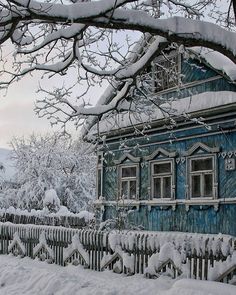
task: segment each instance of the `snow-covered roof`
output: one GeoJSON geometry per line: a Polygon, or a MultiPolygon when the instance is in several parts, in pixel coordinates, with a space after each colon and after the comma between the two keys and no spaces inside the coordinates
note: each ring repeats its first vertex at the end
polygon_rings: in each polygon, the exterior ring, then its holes
{"type": "Polygon", "coordinates": [[[219,71],[228,76],[230,80],[235,81],[236,79],[236,65],[228,58],[222,54],[216,51],[211,50],[203,47],[193,47],[188,50],[198,55],[201,60],[203,60],[213,68],[219,71]]]}
{"type": "MultiPolygon", "coordinates": [[[[209,65],[209,66],[225,75],[232,81],[236,81],[236,66],[230,59],[218,52],[202,47],[192,47],[187,49],[187,52],[195,58],[197,58],[209,65]]],[[[109,120],[109,123],[105,123],[107,127],[104,128],[104,120],[99,123],[99,132],[103,132],[129,126],[132,123],[126,121],[128,120],[124,119],[125,115],[117,115],[115,120],[109,120]],[[118,126],[118,121],[122,125],[118,126]]],[[[115,85],[107,87],[103,94],[98,101],[96,105],[98,106],[105,105],[110,102],[110,101],[115,94],[115,89],[119,88],[119,81],[115,85]]],[[[95,133],[92,131],[98,120],[96,116],[90,116],[86,121],[86,123],[82,131],[82,135],[83,137],[90,133],[90,134],[97,133],[97,128],[95,133]]],[[[137,50],[134,50],[134,52],[141,52],[143,44],[142,42],[137,45],[137,50]]],[[[190,98],[185,98],[185,100],[194,100],[197,95],[190,98]]],[[[148,121],[144,118],[137,123],[137,124],[148,121]]],[[[133,60],[137,59],[137,53],[132,56],[133,60]]],[[[214,103],[218,106],[220,105],[214,99],[214,103]]],[[[158,113],[155,120],[160,119],[158,113]]],[[[131,122],[134,124],[133,120],[136,121],[135,116],[131,122]]],[[[180,104],[177,101],[173,104],[180,104]]],[[[211,94],[206,94],[207,97],[211,94]]],[[[218,96],[220,95],[213,92],[218,96]]],[[[202,93],[201,95],[198,97],[202,97],[202,93]]],[[[221,104],[224,104],[222,100],[221,104]]],[[[201,111],[201,108],[197,109],[201,111]]],[[[184,102],[183,98],[181,101],[184,102]]]]}
{"type": "MultiPolygon", "coordinates": [[[[232,104],[236,104],[236,92],[228,91],[219,91],[217,92],[207,92],[172,101],[167,102],[160,105],[161,109],[167,111],[171,116],[175,117],[179,117],[188,115],[192,115],[192,117],[196,113],[214,109],[232,104]]],[[[159,108],[155,108],[151,114],[127,114],[129,113],[122,114],[118,114],[108,119],[103,119],[99,124],[99,129],[100,133],[103,133],[125,128],[132,126],[141,124],[149,122],[152,123],[156,121],[165,119],[166,115],[159,108]]],[[[90,130],[89,135],[93,135],[97,133],[97,128],[94,127],[90,130]]]]}
{"type": "MultiPolygon", "coordinates": [[[[147,45],[147,41],[148,43],[150,41],[152,37],[149,33],[145,33],[143,37],[140,38],[140,40],[134,47],[127,59],[131,60],[129,61],[134,63],[137,59],[139,55],[147,45]]],[[[122,82],[118,81],[115,81],[112,86],[111,84],[106,88],[104,92],[98,100],[96,104],[96,106],[105,105],[109,103],[111,99],[115,96],[115,90],[119,88],[119,87],[122,82]]],[[[81,131],[82,137],[85,137],[92,127],[96,124],[98,120],[98,116],[89,116],[86,121],[81,131]]]]}

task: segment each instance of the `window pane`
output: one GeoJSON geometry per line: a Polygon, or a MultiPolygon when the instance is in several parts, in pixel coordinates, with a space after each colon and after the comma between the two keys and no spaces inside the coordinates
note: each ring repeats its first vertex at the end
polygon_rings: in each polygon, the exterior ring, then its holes
{"type": "Polygon", "coordinates": [[[128,196],[128,181],[122,181],[121,186],[121,197],[123,198],[127,198],[128,196]]]}
{"type": "Polygon", "coordinates": [[[171,173],[171,163],[169,162],[167,163],[162,163],[154,164],[154,168],[153,170],[154,174],[169,173],[171,173]]]}
{"type": "Polygon", "coordinates": [[[161,198],[161,178],[154,178],[153,181],[153,198],[161,198]]]}
{"type": "Polygon", "coordinates": [[[164,177],[163,180],[163,198],[171,198],[171,177],[164,177]]]}
{"type": "Polygon", "coordinates": [[[204,159],[200,159],[192,160],[192,171],[197,171],[212,170],[213,168],[212,158],[208,158],[204,159]]]}
{"type": "Polygon", "coordinates": [[[131,177],[136,177],[136,167],[122,167],[122,178],[131,177]]]}
{"type": "Polygon", "coordinates": [[[205,174],[204,177],[204,196],[208,197],[212,197],[213,195],[213,175],[211,174],[205,174]]]}
{"type": "Polygon", "coordinates": [[[136,181],[130,181],[130,197],[131,199],[135,199],[136,197],[136,181]]]}
{"type": "Polygon", "coordinates": [[[176,56],[168,57],[168,59],[164,59],[160,60],[161,59],[154,60],[153,64],[154,64],[153,68],[154,80],[156,84],[156,91],[159,91],[165,89],[169,87],[177,86],[178,84],[178,59],[177,54],[176,56]]]}
{"type": "Polygon", "coordinates": [[[192,176],[192,197],[201,197],[201,179],[200,175],[196,175],[192,176]]]}

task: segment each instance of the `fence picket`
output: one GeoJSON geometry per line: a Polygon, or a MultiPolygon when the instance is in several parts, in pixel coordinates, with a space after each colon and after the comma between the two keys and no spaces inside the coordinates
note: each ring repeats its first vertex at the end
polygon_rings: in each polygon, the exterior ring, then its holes
{"type": "MultiPolygon", "coordinates": [[[[82,230],[70,228],[36,225],[28,225],[5,223],[0,223],[0,236],[1,240],[0,245],[0,254],[8,254],[8,248],[9,244],[13,239],[15,232],[18,232],[19,237],[24,245],[26,250],[26,256],[33,258],[33,249],[39,242],[41,233],[44,231],[47,244],[54,252],[55,264],[64,265],[64,249],[71,244],[73,235],[78,234],[81,243],[88,255],[90,269],[100,271],[101,269],[101,262],[104,256],[110,254],[114,254],[115,248],[113,251],[109,242],[109,233],[91,230],[82,230]]],[[[235,238],[226,237],[225,241],[221,236],[220,240],[215,237],[208,238],[199,246],[194,246],[193,237],[189,235],[189,242],[186,248],[186,263],[189,268],[189,276],[196,279],[207,280],[208,276],[209,267],[214,265],[216,261],[225,261],[227,257],[220,247],[229,248],[229,252],[235,249],[235,238]],[[226,242],[228,242],[228,246],[224,247],[226,242]]],[[[129,255],[133,255],[134,267],[134,273],[143,273],[148,265],[149,258],[154,254],[159,252],[164,242],[168,242],[179,245],[175,240],[175,234],[162,233],[132,232],[119,233],[119,245],[121,250],[129,255]]],[[[86,263],[76,251],[70,259],[71,263],[76,259],[83,265],[86,263]]],[[[170,262],[162,269],[169,268],[173,271],[174,277],[178,274],[176,268],[170,262]]],[[[228,282],[232,276],[232,272],[222,279],[228,282]]],[[[121,261],[123,266],[123,271],[128,273],[127,267],[123,265],[123,261],[121,261]]],[[[116,260],[107,266],[111,269],[116,260]]],[[[117,256],[117,258],[122,260],[122,256],[117,256]]],[[[198,239],[203,239],[204,234],[198,239]]]]}

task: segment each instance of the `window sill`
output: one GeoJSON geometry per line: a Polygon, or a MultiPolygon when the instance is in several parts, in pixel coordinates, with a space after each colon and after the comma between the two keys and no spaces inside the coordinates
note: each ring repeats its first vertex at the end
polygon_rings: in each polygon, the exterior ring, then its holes
{"type": "Polygon", "coordinates": [[[112,201],[108,201],[103,199],[99,199],[93,202],[95,203],[92,203],[96,206],[120,206],[118,207],[134,206],[139,207],[140,205],[140,201],[136,200],[126,200],[128,199],[124,200],[112,201]]]}
{"type": "Polygon", "coordinates": [[[94,201],[94,203],[95,207],[114,206],[123,207],[127,207],[132,206],[137,207],[138,210],[140,206],[140,205],[144,205],[148,206],[149,211],[153,207],[159,206],[162,210],[168,207],[172,207],[173,212],[175,210],[177,205],[185,205],[185,210],[189,212],[190,206],[213,206],[216,212],[219,208],[220,203],[221,204],[236,204],[236,197],[232,198],[216,199],[204,198],[193,199],[187,200],[183,199],[167,200],[162,199],[144,200],[129,200],[111,201],[107,201],[103,199],[94,201]]]}
{"type": "Polygon", "coordinates": [[[213,206],[215,211],[218,211],[220,203],[221,203],[220,200],[222,199],[206,198],[192,198],[188,200],[185,200],[184,205],[185,203],[185,210],[188,212],[190,208],[190,206],[213,206]]]}

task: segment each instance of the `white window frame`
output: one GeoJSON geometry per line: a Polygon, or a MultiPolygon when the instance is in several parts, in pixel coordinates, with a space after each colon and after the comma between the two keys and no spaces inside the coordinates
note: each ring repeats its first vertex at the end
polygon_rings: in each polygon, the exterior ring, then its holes
{"type": "Polygon", "coordinates": [[[209,199],[213,199],[217,198],[218,191],[217,174],[217,168],[216,155],[212,155],[206,154],[208,155],[204,155],[192,156],[188,158],[188,167],[187,172],[188,178],[189,194],[189,198],[193,200],[197,200],[200,199],[204,200],[209,199]],[[206,170],[192,171],[192,162],[195,160],[203,160],[206,159],[212,159],[212,169],[210,170],[206,170]],[[204,196],[204,175],[208,175],[206,174],[211,174],[212,176],[212,192],[211,196],[204,196]],[[194,197],[193,194],[192,175],[199,175],[200,177],[200,196],[198,197],[194,197]]]}
{"type": "Polygon", "coordinates": [[[125,164],[119,165],[119,175],[118,179],[119,183],[118,182],[119,189],[118,196],[118,200],[122,199],[129,200],[138,200],[139,196],[139,165],[137,164],[128,163],[130,164],[125,164]],[[125,168],[129,168],[131,167],[135,167],[136,169],[136,177],[122,177],[122,169],[125,168]],[[131,198],[130,193],[130,182],[132,181],[136,181],[136,194],[135,198],[131,198]],[[121,195],[122,191],[122,182],[124,182],[127,181],[128,183],[128,196],[123,196],[121,195]]]}
{"type": "Polygon", "coordinates": [[[168,200],[166,201],[175,199],[175,164],[173,159],[167,159],[163,160],[159,160],[151,161],[150,164],[150,172],[151,190],[151,199],[168,200]],[[171,194],[170,198],[167,198],[163,196],[163,178],[166,177],[171,177],[171,194]],[[170,163],[171,165],[171,171],[167,173],[154,174],[154,166],[157,164],[164,164],[166,163],[170,163]],[[161,195],[160,197],[156,196],[154,196],[154,179],[157,178],[161,178],[161,195]]]}
{"type": "Polygon", "coordinates": [[[175,88],[180,85],[181,80],[180,76],[181,70],[181,54],[180,54],[176,52],[172,53],[166,57],[162,56],[163,57],[158,57],[152,61],[152,68],[153,86],[156,92],[159,92],[164,91],[168,89],[175,88]],[[170,77],[176,73],[170,73],[164,69],[165,65],[164,66],[163,64],[163,69],[158,70],[158,73],[161,73],[162,77],[161,78],[162,80],[160,81],[161,85],[160,86],[156,85],[157,81],[156,80],[157,75],[156,70],[157,72],[156,68],[161,67],[162,65],[162,64],[171,62],[171,60],[176,59],[176,63],[170,67],[174,68],[176,64],[176,72],[177,76],[176,83],[172,81],[170,81],[170,77]],[[164,76],[166,80],[165,84],[163,80],[164,76]]]}

